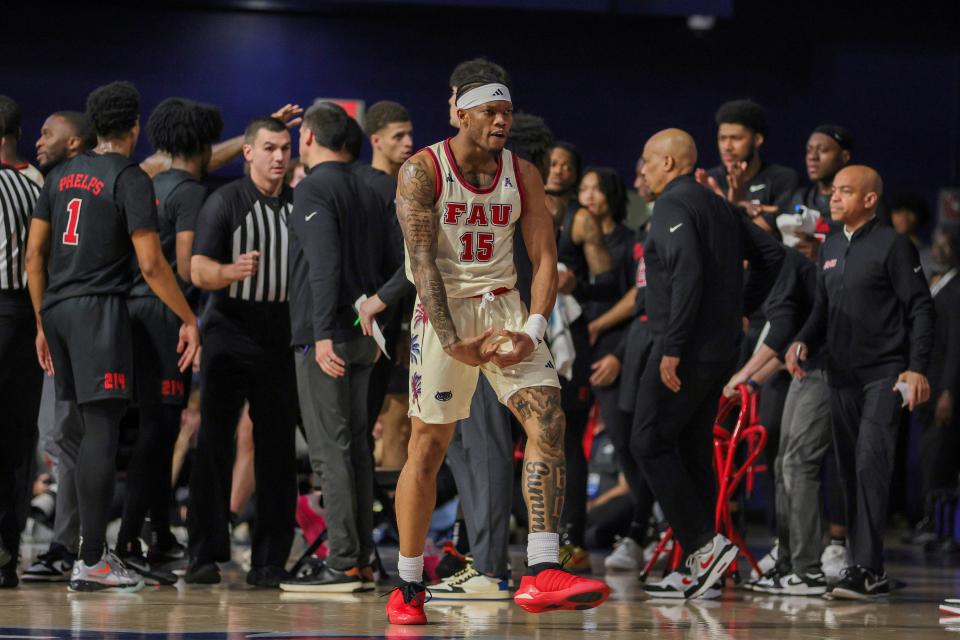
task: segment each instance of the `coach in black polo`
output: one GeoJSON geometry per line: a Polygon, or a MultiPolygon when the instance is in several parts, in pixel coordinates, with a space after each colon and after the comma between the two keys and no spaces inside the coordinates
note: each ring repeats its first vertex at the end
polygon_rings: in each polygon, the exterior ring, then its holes
{"type": "Polygon", "coordinates": [[[854,165],[841,170],[834,179],[830,214],[844,223],[843,232],[829,236],[819,255],[820,274],[813,311],[788,352],[787,365],[793,376],[804,376],[798,362],[825,343],[830,353],[827,368],[836,458],[844,485],[854,564],[832,592],[834,597],[865,599],[889,594],[889,583],[884,571],[883,538],[903,401],[912,409],[929,399],[930,390],[926,375],[933,343],[934,309],[915,245],[876,218],[876,209],[883,190],[880,176],[870,167],[854,165]],[[894,391],[899,383],[906,385],[903,392],[894,391]]]}
{"type": "Polygon", "coordinates": [[[185,580],[195,583],[218,583],[221,577],[216,563],[230,560],[229,510],[235,429],[245,401],[249,401],[256,455],[254,464],[257,483],[256,520],[252,543],[252,567],[246,581],[251,585],[276,587],[286,576],[284,569],[293,537],[296,490],[294,430],[297,397],[290,341],[290,321],[288,307],[288,242],[287,219],[292,207],[292,192],[283,182],[290,158],[291,138],[283,122],[269,116],[253,120],[246,129],[243,152],[250,174],[219,189],[209,197],[198,215],[191,266],[191,279],[196,286],[213,292],[201,323],[204,348],[201,361],[201,426],[190,489],[191,501],[188,518],[191,564],[185,580]]]}
{"type": "Polygon", "coordinates": [[[374,589],[370,566],[372,550],[373,463],[368,438],[367,391],[378,348],[372,337],[362,335],[353,304],[363,293],[376,291],[400,265],[403,255],[387,233],[378,232],[389,225],[385,204],[347,165],[353,158],[345,146],[348,137],[349,117],[341,108],[321,102],[306,112],[300,132],[300,156],[310,172],[296,187],[295,205],[291,218],[291,319],[300,407],[314,471],[321,478],[330,548],[326,563],[309,574],[283,583],[280,588],[290,591],[349,592],[374,589]]]}

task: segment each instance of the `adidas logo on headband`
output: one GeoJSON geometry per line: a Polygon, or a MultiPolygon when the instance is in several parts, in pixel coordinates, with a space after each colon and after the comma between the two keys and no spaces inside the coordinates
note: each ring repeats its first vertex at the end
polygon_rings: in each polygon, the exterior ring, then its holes
{"type": "Polygon", "coordinates": [[[498,83],[490,83],[466,91],[462,96],[458,96],[456,103],[457,109],[470,109],[490,102],[499,101],[503,101],[512,102],[509,90],[505,85],[498,83]]]}

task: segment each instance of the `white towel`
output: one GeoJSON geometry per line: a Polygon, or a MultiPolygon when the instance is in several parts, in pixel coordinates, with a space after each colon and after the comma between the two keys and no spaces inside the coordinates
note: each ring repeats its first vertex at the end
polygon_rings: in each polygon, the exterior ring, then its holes
{"type": "MultiPolygon", "coordinates": [[[[571,333],[569,329],[570,325],[582,315],[582,308],[572,295],[559,293],[557,297],[557,301],[548,321],[547,336],[557,372],[569,381],[573,377],[572,369],[576,356],[576,351],[571,333]]],[[[563,271],[567,268],[562,263],[558,265],[558,270],[563,271]]]]}

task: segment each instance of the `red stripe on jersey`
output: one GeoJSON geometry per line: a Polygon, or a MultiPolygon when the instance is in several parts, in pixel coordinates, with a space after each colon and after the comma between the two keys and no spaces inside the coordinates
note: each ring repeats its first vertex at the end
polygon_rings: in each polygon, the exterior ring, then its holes
{"type": "Polygon", "coordinates": [[[525,200],[525,191],[522,177],[520,171],[519,159],[516,153],[511,152],[513,167],[521,202],[521,214],[525,200]]]}
{"type": "Polygon", "coordinates": [[[434,196],[434,205],[439,199],[441,194],[442,184],[442,179],[439,167],[439,162],[437,156],[431,148],[425,147],[423,150],[427,152],[432,160],[434,168],[435,177],[434,196]]]}
{"type": "Polygon", "coordinates": [[[502,155],[498,157],[498,162],[497,171],[490,185],[481,189],[469,183],[462,175],[454,157],[452,150],[449,143],[452,138],[447,138],[443,144],[443,148],[455,175],[462,186],[472,193],[483,195],[491,193],[498,187],[502,171],[502,155]]]}

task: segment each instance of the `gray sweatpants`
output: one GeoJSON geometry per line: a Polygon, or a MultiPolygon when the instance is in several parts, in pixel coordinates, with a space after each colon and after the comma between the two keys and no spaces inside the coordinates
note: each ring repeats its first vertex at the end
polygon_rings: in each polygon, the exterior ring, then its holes
{"type": "Polygon", "coordinates": [[[332,378],[322,371],[315,361],[316,352],[312,344],[305,352],[301,347],[295,350],[296,377],[303,424],[306,434],[312,468],[320,479],[325,509],[329,546],[328,565],[339,571],[369,564],[372,552],[373,498],[374,469],[368,434],[367,395],[370,376],[378,348],[372,338],[365,337],[334,345],[334,350],[346,363],[347,374],[340,378],[332,378]]]}
{"type": "Polygon", "coordinates": [[[780,566],[798,573],[814,573],[820,571],[823,526],[821,491],[821,467],[832,441],[831,434],[830,392],[824,370],[812,370],[801,380],[791,380],[784,407],[778,455],[775,461],[776,499],[780,566]]]}
{"type": "Polygon", "coordinates": [[[482,573],[499,577],[507,576],[509,521],[512,506],[513,444],[509,411],[499,400],[484,376],[480,376],[472,401],[469,418],[458,423],[447,454],[447,462],[453,474],[459,494],[475,569],[482,573]]]}
{"type": "Polygon", "coordinates": [[[80,521],[75,468],[83,433],[83,426],[78,407],[74,402],[55,400],[54,419],[55,426],[54,437],[57,459],[56,469],[57,487],[53,542],[61,545],[74,554],[79,550],[80,521]]]}

